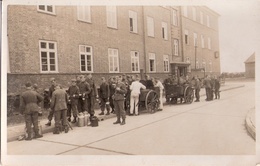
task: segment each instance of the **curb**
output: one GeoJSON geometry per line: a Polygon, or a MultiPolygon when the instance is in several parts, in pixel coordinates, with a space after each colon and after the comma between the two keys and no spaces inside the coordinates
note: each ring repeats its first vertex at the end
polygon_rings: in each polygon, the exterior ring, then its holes
{"type": "Polygon", "coordinates": [[[254,111],[253,109],[249,111],[245,120],[245,126],[247,130],[247,131],[251,137],[255,140],[256,140],[256,137],[255,126],[251,119],[252,117],[253,112],[254,114],[253,110],[254,111]]]}
{"type": "MultiPolygon", "coordinates": [[[[54,130],[54,126],[48,127],[46,127],[44,123],[43,125],[41,121],[42,130],[42,134],[45,134],[53,131],[54,130]]],[[[17,139],[19,136],[24,134],[24,131],[20,131],[22,132],[17,133],[17,135],[7,137],[7,142],[17,141],[17,139]]],[[[111,114],[108,116],[103,115],[105,116],[103,116],[97,115],[98,119],[101,121],[112,118],[116,117],[116,115],[115,114],[111,114]]],[[[246,85],[242,85],[234,87],[221,90],[222,91],[226,91],[235,89],[240,88],[245,86],[246,85]]],[[[73,126],[71,127],[78,127],[74,124],[69,123],[73,126]]],[[[203,96],[205,96],[205,94],[200,95],[203,96]]],[[[248,123],[250,123],[251,120],[250,119],[248,123]]],[[[7,128],[8,130],[8,127],[7,128]]]]}

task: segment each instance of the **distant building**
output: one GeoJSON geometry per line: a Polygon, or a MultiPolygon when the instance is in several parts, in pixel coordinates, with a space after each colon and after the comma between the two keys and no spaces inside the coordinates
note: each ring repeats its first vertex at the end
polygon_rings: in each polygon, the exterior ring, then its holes
{"type": "Polygon", "coordinates": [[[255,78],[255,53],[254,53],[244,62],[245,64],[245,77],[248,78],[255,78]]]}

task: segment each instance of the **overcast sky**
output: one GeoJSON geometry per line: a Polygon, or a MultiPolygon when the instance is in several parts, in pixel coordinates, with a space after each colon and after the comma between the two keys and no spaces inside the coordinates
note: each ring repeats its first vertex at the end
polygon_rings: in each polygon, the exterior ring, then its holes
{"type": "Polygon", "coordinates": [[[219,35],[221,63],[221,72],[238,72],[245,71],[244,62],[250,55],[256,52],[256,55],[260,53],[260,44],[259,40],[260,34],[260,1],[256,0],[245,0],[244,2],[236,0],[228,1],[224,3],[218,3],[207,5],[212,9],[221,15],[219,19],[219,35]]]}

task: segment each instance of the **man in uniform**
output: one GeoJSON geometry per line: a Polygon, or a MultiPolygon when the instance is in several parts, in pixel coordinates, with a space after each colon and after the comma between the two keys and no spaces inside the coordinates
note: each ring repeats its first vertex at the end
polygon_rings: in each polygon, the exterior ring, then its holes
{"type": "Polygon", "coordinates": [[[107,113],[106,115],[108,115],[110,114],[110,110],[109,101],[110,91],[109,86],[105,78],[106,77],[101,77],[102,83],[100,86],[100,93],[99,95],[101,103],[101,113],[98,115],[104,115],[104,111],[106,107],[107,113]]]}
{"type": "MultiPolygon", "coordinates": [[[[78,105],[79,89],[77,85],[76,84],[76,79],[72,79],[71,81],[71,85],[68,90],[69,100],[71,107],[71,108],[73,115],[74,119],[73,119],[72,123],[76,123],[78,115],[78,111],[77,107],[78,105]]],[[[71,113],[70,111],[68,117],[69,117],[69,121],[70,121],[71,113]]]]}
{"type": "MultiPolygon", "coordinates": [[[[55,86],[57,85],[55,78],[51,78],[50,80],[51,84],[51,88],[50,86],[48,93],[48,96],[50,100],[51,103],[51,101],[52,95],[55,90],[55,86]]],[[[51,122],[54,114],[54,110],[52,109],[51,109],[48,116],[48,121],[49,119],[48,123],[44,124],[47,126],[51,126],[51,122]]]]}
{"type": "Polygon", "coordinates": [[[200,100],[200,93],[199,95],[201,87],[200,81],[197,75],[194,77],[194,83],[195,81],[194,85],[195,91],[195,95],[196,99],[195,102],[199,102],[200,100]]]}
{"type": "Polygon", "coordinates": [[[211,100],[211,95],[212,91],[211,93],[212,89],[211,84],[211,80],[209,75],[207,75],[206,78],[205,78],[203,83],[205,88],[206,94],[206,101],[211,101],[212,99],[211,100]]]}
{"type": "Polygon", "coordinates": [[[88,109],[90,116],[94,116],[95,112],[94,113],[95,100],[98,99],[98,95],[96,86],[95,82],[92,77],[92,75],[90,72],[87,76],[86,82],[89,84],[90,88],[90,92],[88,96],[88,109]]]}
{"type": "Polygon", "coordinates": [[[55,87],[55,91],[53,93],[51,103],[51,107],[54,111],[55,121],[55,127],[53,133],[54,134],[60,134],[60,133],[64,127],[65,133],[67,133],[69,129],[68,130],[67,117],[67,106],[68,98],[67,94],[65,90],[61,89],[60,85],[56,85],[55,87]]]}
{"type": "Polygon", "coordinates": [[[215,76],[215,99],[220,99],[220,77],[215,76]]]}
{"type": "Polygon", "coordinates": [[[26,88],[26,91],[21,94],[20,103],[20,110],[22,114],[24,114],[26,126],[26,131],[27,129],[28,137],[24,139],[27,140],[32,140],[32,136],[31,125],[33,124],[35,135],[34,139],[35,138],[40,138],[43,136],[39,134],[38,119],[38,110],[39,108],[37,103],[41,102],[43,99],[43,97],[38,93],[32,89],[31,83],[27,83],[25,84],[26,88]]]}
{"type": "Polygon", "coordinates": [[[115,77],[111,77],[109,81],[109,89],[110,93],[109,100],[110,106],[112,110],[111,109],[111,113],[115,113],[114,106],[113,97],[112,97],[115,92],[116,85],[116,81],[115,77]]]}
{"type": "Polygon", "coordinates": [[[89,83],[86,82],[85,76],[81,75],[80,77],[81,81],[78,85],[79,91],[78,107],[78,112],[80,112],[78,113],[86,111],[88,112],[88,103],[89,97],[88,97],[91,90],[90,87],[89,83]]]}
{"type": "Polygon", "coordinates": [[[116,85],[115,92],[113,96],[114,100],[114,104],[115,110],[117,117],[117,121],[112,124],[119,124],[124,125],[125,123],[126,113],[124,109],[124,96],[127,90],[126,91],[126,87],[125,85],[122,81],[120,77],[116,77],[117,82],[116,85]],[[122,121],[121,123],[121,119],[122,117],[122,121]]]}

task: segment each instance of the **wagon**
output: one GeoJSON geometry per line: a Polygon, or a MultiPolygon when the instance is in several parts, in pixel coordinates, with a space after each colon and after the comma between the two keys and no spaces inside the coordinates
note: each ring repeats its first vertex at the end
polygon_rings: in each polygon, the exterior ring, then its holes
{"type": "Polygon", "coordinates": [[[139,98],[139,107],[145,108],[149,113],[153,113],[157,111],[160,103],[159,98],[159,89],[157,88],[153,89],[149,89],[141,90],[141,92],[139,98]]]}
{"type": "Polygon", "coordinates": [[[169,85],[165,85],[165,93],[166,101],[169,103],[177,103],[178,99],[182,100],[181,101],[181,103],[183,99],[185,103],[191,104],[193,102],[194,96],[194,89],[191,85],[187,84],[181,85],[175,85],[167,84],[169,85]]]}

